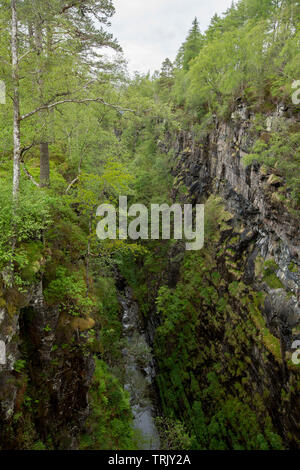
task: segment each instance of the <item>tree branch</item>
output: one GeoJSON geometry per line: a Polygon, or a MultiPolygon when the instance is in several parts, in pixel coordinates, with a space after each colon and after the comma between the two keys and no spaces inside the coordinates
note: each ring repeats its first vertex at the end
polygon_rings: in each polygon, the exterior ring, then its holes
{"type": "Polygon", "coordinates": [[[66,190],[66,194],[68,194],[68,193],[74,184],[78,182],[79,180],[79,176],[77,176],[69,185],[67,189],[66,190]]]}
{"type": "Polygon", "coordinates": [[[67,194],[74,184],[78,182],[81,174],[82,157],[83,156],[81,156],[78,168],[78,175],[69,185],[66,191],[66,195],[67,194]]]}
{"type": "Polygon", "coordinates": [[[22,148],[20,154],[20,160],[23,164],[24,163],[23,159],[23,155],[28,151],[35,145],[37,144],[34,141],[33,143],[27,146],[22,148]]]}
{"type": "Polygon", "coordinates": [[[22,121],[26,119],[43,110],[49,110],[54,108],[63,104],[72,103],[82,104],[95,103],[100,103],[106,106],[110,107],[119,111],[127,112],[131,112],[135,114],[137,114],[138,113],[134,110],[127,108],[123,108],[117,105],[111,104],[104,101],[104,99],[99,97],[99,98],[76,99],[68,99],[55,102],[56,103],[42,105],[34,110],[28,113],[21,116],[20,117],[20,121],[22,121]]]}
{"type": "Polygon", "coordinates": [[[36,187],[41,188],[40,184],[37,182],[36,181],[26,168],[24,162],[21,161],[22,168],[27,177],[29,178],[36,187]]]}
{"type": "Polygon", "coordinates": [[[52,96],[44,105],[45,106],[47,106],[56,99],[76,94],[81,92],[97,81],[95,80],[90,80],[81,87],[73,91],[71,91],[59,92],[52,96]]]}
{"type": "Polygon", "coordinates": [[[76,2],[76,0],[71,3],[66,5],[61,9],[60,14],[62,14],[66,12],[70,9],[74,7],[79,7],[83,2],[84,4],[83,0],[77,0],[76,2]]]}
{"type": "Polygon", "coordinates": [[[20,162],[22,166],[22,168],[27,177],[29,178],[36,187],[41,188],[41,186],[34,178],[29,172],[26,167],[24,161],[23,157],[26,152],[30,150],[33,146],[37,145],[37,142],[35,141],[33,142],[27,146],[22,148],[20,152],[20,162]]]}
{"type": "Polygon", "coordinates": [[[18,61],[19,63],[27,56],[32,53],[33,53],[33,50],[28,50],[28,51],[24,53],[24,54],[19,57],[18,61]]]}

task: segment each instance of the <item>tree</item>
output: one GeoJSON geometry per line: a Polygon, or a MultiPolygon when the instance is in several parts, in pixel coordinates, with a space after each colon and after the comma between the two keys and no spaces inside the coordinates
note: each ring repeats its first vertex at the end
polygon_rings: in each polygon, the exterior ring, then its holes
{"type": "MultiPolygon", "coordinates": [[[[60,77],[64,80],[65,64],[69,67],[68,73],[73,76],[80,72],[80,68],[86,65],[86,72],[93,73],[95,80],[95,74],[103,65],[99,51],[102,47],[109,47],[117,50],[121,49],[112,36],[104,30],[103,25],[108,25],[108,19],[114,14],[114,8],[110,0],[91,0],[85,1],[79,0],[68,3],[52,1],[45,4],[39,0],[26,0],[24,7],[25,12],[24,23],[27,25],[30,49],[26,52],[34,54],[35,58],[35,69],[34,79],[38,92],[38,105],[42,106],[49,102],[49,81],[48,76],[52,77],[54,67],[56,83],[60,83],[60,77]],[[60,71],[58,66],[63,66],[60,71]]],[[[49,136],[47,130],[49,118],[47,109],[39,111],[39,118],[42,124],[42,131],[39,136],[40,152],[40,186],[47,186],[50,181],[49,148],[49,136]]],[[[64,88],[59,85],[56,94],[53,90],[54,97],[65,96],[72,96],[75,90],[71,89],[70,85],[64,88]]],[[[82,87],[82,92],[76,95],[76,99],[86,91],[87,87],[82,87]]]]}
{"type": "Polygon", "coordinates": [[[216,14],[212,17],[212,18],[209,26],[206,32],[206,41],[207,39],[211,40],[217,35],[222,33],[224,29],[224,21],[221,17],[216,14]]]}
{"type": "MultiPolygon", "coordinates": [[[[105,66],[99,55],[99,47],[104,46],[119,49],[117,42],[101,26],[94,26],[92,15],[104,24],[108,24],[108,19],[114,11],[111,1],[107,0],[86,2],[76,1],[67,5],[53,0],[46,3],[34,0],[3,0],[0,4],[3,9],[1,13],[1,24],[5,41],[10,37],[11,53],[2,47],[0,59],[7,82],[8,96],[12,95],[13,107],[12,138],[13,150],[13,180],[12,193],[14,204],[13,219],[16,219],[20,192],[20,170],[22,166],[27,177],[38,187],[48,186],[50,179],[50,171],[48,142],[49,132],[48,128],[55,111],[63,105],[97,103],[102,107],[119,110],[120,106],[108,103],[98,95],[99,89],[98,85],[101,80],[100,72],[105,66]],[[24,154],[36,146],[40,145],[40,183],[24,166],[24,154]],[[28,107],[31,111],[24,112],[28,107]]],[[[18,224],[13,220],[12,251],[14,251],[18,237],[18,224]]]]}
{"type": "Polygon", "coordinates": [[[162,65],[162,66],[160,74],[160,78],[169,78],[167,79],[173,78],[174,66],[170,59],[168,58],[166,58],[162,65]]]}
{"type": "Polygon", "coordinates": [[[200,31],[198,20],[199,19],[195,18],[192,24],[192,28],[189,32],[187,37],[180,49],[176,59],[177,65],[185,70],[189,70],[191,60],[195,58],[199,53],[203,44],[203,36],[200,31]]]}
{"type": "Polygon", "coordinates": [[[13,198],[16,203],[19,194],[20,182],[20,155],[21,151],[20,134],[20,113],[19,90],[19,67],[18,44],[18,24],[16,0],[11,0],[11,40],[12,71],[13,93],[13,139],[14,143],[13,162],[13,198]]]}
{"type": "Polygon", "coordinates": [[[159,87],[163,90],[171,88],[174,82],[174,66],[170,59],[166,58],[162,65],[162,66],[158,79],[158,83],[159,87]]]}

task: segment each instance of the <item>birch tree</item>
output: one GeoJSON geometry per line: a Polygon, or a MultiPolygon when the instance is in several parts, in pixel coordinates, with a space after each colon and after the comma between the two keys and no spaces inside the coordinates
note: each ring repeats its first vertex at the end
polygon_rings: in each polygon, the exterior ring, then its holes
{"type": "Polygon", "coordinates": [[[20,114],[19,91],[19,67],[18,44],[18,26],[17,9],[16,0],[11,0],[11,12],[12,16],[11,27],[11,45],[12,67],[13,96],[13,141],[14,145],[13,156],[13,197],[14,201],[17,201],[19,193],[20,183],[20,155],[21,151],[20,130],[20,114]]]}

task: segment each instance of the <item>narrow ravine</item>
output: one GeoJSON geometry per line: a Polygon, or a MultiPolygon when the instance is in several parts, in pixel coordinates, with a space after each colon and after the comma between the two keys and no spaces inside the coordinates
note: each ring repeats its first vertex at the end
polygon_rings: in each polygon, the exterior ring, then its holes
{"type": "Polygon", "coordinates": [[[123,354],[125,366],[125,384],[124,388],[130,393],[131,401],[131,405],[134,417],[134,426],[137,432],[139,444],[141,450],[158,450],[160,447],[159,435],[155,423],[155,409],[153,396],[154,392],[153,381],[155,375],[155,371],[151,351],[147,343],[146,336],[142,326],[138,305],[133,299],[131,289],[127,287],[120,296],[120,302],[122,309],[122,315],[123,333],[126,340],[126,347],[122,350],[123,354]]]}

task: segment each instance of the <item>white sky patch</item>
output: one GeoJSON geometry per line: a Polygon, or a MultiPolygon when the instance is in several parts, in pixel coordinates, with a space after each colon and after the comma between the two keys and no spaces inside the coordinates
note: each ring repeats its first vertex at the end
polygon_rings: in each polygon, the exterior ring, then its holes
{"type": "Polygon", "coordinates": [[[166,57],[174,60],[181,44],[185,39],[195,17],[199,20],[201,31],[205,31],[215,13],[221,14],[231,6],[233,0],[115,0],[116,15],[112,18],[111,31],[118,40],[123,49],[129,68],[130,72],[138,71],[143,73],[152,72],[160,69],[162,63],[166,57]]]}

